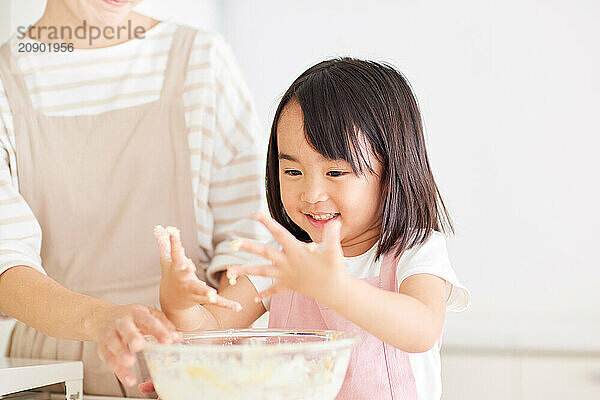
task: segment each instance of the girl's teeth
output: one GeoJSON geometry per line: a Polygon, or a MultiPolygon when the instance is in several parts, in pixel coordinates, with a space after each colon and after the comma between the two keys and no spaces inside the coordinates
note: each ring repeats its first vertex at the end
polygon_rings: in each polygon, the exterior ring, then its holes
{"type": "Polygon", "coordinates": [[[332,218],[336,216],[337,214],[335,213],[333,214],[315,215],[309,214],[313,219],[318,220],[327,220],[332,218]]]}

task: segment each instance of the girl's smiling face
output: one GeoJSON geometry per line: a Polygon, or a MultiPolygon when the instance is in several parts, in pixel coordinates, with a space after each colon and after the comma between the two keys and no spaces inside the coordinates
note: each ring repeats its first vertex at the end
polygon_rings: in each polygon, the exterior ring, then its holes
{"type": "Polygon", "coordinates": [[[381,217],[380,199],[382,194],[380,181],[382,166],[371,153],[369,157],[369,162],[375,173],[365,171],[364,175],[356,175],[347,161],[327,159],[314,149],[307,141],[305,136],[302,109],[297,101],[290,101],[283,110],[277,126],[277,143],[279,154],[279,171],[280,193],[283,205],[287,214],[294,223],[307,232],[314,242],[320,242],[324,226],[333,219],[338,219],[341,223],[341,243],[344,255],[348,257],[362,254],[372,247],[380,237],[381,217]]]}

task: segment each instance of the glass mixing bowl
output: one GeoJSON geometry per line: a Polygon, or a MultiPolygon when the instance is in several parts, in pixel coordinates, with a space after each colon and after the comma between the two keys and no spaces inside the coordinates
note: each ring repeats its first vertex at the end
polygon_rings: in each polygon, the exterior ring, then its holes
{"type": "Polygon", "coordinates": [[[345,376],[352,350],[360,341],[360,337],[335,331],[313,330],[244,329],[236,330],[207,331],[196,333],[185,333],[182,343],[167,345],[158,343],[153,337],[147,336],[143,351],[144,356],[156,390],[162,400],[220,400],[225,399],[264,400],[333,400],[339,391],[345,376]]]}

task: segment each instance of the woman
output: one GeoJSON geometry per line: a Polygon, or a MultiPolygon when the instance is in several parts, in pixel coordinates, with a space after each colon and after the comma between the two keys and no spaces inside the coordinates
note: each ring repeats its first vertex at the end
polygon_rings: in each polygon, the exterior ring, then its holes
{"type": "MultiPolygon", "coordinates": [[[[132,10],[141,1],[107,0],[48,0],[44,15],[22,38],[15,34],[0,50],[0,311],[19,320],[10,342],[9,356],[84,360],[84,393],[102,395],[141,396],[134,386],[143,373],[134,364],[145,334],[152,334],[166,343],[179,339],[172,325],[157,308],[160,273],[151,227],[158,224],[179,226],[190,258],[203,267],[197,274],[216,288],[221,271],[229,265],[252,261],[231,252],[229,242],[236,237],[262,238],[266,234],[249,216],[264,207],[261,176],[264,160],[257,121],[248,93],[228,46],[217,35],[151,19],[132,10]],[[35,52],[44,43],[67,43],[63,47],[35,52]]],[[[218,295],[215,301],[226,308],[232,303],[218,295]]],[[[208,285],[202,295],[214,299],[214,290],[208,285]]]]}

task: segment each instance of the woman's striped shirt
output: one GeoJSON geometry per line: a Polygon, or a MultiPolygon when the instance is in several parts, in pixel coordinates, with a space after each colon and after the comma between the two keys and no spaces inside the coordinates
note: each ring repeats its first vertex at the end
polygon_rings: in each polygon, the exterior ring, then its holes
{"type": "MultiPolygon", "coordinates": [[[[190,161],[196,220],[202,257],[199,267],[207,269],[209,280],[215,285],[214,273],[229,265],[255,261],[250,255],[231,251],[230,241],[238,236],[266,240],[269,234],[250,217],[256,212],[265,210],[264,190],[265,136],[256,116],[251,96],[229,47],[218,34],[199,30],[190,57],[183,95],[187,138],[191,152],[190,161]]],[[[177,25],[169,22],[161,22],[147,32],[144,39],[135,39],[110,47],[95,49],[76,49],[71,53],[16,53],[18,42],[36,42],[28,38],[21,39],[14,36],[10,39],[12,51],[23,74],[34,108],[49,116],[68,116],[96,114],[156,101],[160,95],[170,47],[177,25]]],[[[40,252],[43,233],[33,213],[19,192],[18,173],[13,118],[5,90],[0,81],[0,274],[13,266],[26,265],[44,272],[40,252]]]]}

